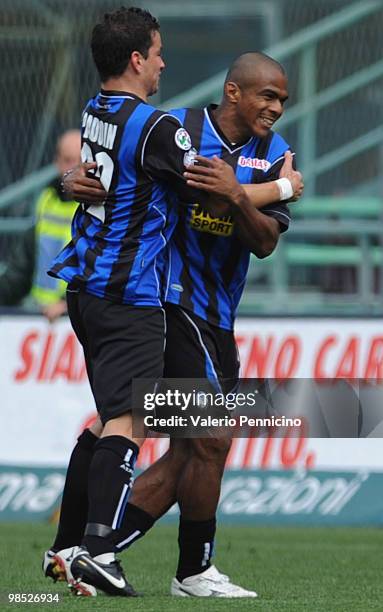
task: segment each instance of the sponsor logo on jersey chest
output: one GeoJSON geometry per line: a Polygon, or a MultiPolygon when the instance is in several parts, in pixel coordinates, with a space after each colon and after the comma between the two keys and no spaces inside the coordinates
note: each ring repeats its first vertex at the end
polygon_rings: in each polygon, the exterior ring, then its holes
{"type": "Polygon", "coordinates": [[[231,216],[227,216],[218,218],[214,218],[199,205],[195,204],[192,210],[190,221],[190,227],[195,230],[205,232],[216,235],[226,237],[231,236],[233,229],[233,221],[231,216]]]}
{"type": "Polygon", "coordinates": [[[248,167],[261,170],[266,171],[271,167],[271,163],[268,161],[264,159],[254,158],[242,156],[240,156],[238,160],[238,165],[242,167],[248,167]]]}

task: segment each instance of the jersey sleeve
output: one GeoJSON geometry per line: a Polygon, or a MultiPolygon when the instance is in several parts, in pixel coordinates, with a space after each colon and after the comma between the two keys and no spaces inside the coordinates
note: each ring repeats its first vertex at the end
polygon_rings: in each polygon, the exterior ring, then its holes
{"type": "Polygon", "coordinates": [[[279,223],[280,228],[280,232],[282,233],[288,230],[291,218],[289,208],[287,205],[281,202],[274,204],[270,204],[262,208],[261,211],[262,213],[275,218],[279,223]]]}
{"type": "Polygon", "coordinates": [[[162,115],[152,127],[141,150],[141,164],[144,171],[153,179],[159,181],[175,192],[181,202],[188,204],[197,201],[201,203],[207,200],[208,195],[202,191],[190,188],[187,184],[183,175],[187,166],[191,164],[197,152],[188,133],[176,118],[170,115],[162,115]]]}
{"type": "MultiPolygon", "coordinates": [[[[280,232],[282,233],[288,230],[291,218],[289,208],[287,204],[283,202],[275,202],[277,203],[270,204],[262,208],[261,212],[278,220],[280,227],[280,232]]],[[[284,152],[283,155],[279,156],[272,164],[267,172],[263,182],[270,182],[278,179],[282,167],[284,162],[284,152]]],[[[293,168],[296,169],[295,153],[293,151],[293,168]]],[[[286,151],[291,149],[286,144],[286,151]]]]}

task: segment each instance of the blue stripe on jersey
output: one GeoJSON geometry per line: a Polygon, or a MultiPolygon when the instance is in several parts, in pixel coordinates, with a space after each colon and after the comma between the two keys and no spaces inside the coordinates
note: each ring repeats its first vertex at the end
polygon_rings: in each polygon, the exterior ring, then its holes
{"type": "Polygon", "coordinates": [[[284,154],[289,148],[289,146],[283,138],[277,133],[273,133],[273,137],[271,142],[267,156],[267,160],[272,164],[273,164],[284,155],[284,154]]]}
{"type": "Polygon", "coordinates": [[[206,377],[212,384],[216,392],[221,393],[222,393],[222,388],[220,384],[218,376],[216,372],[213,364],[209,355],[206,356],[205,367],[206,377]]]}
{"type": "Polygon", "coordinates": [[[181,124],[183,124],[185,117],[186,113],[186,109],[185,108],[182,108],[178,109],[171,109],[168,113],[176,117],[180,120],[181,124]]]}
{"type": "Polygon", "coordinates": [[[161,268],[159,259],[162,255],[158,248],[158,242],[161,241],[161,248],[166,247],[169,238],[168,233],[165,229],[166,227],[168,210],[163,210],[161,203],[161,197],[163,197],[163,191],[157,188],[152,195],[152,202],[158,202],[152,205],[148,215],[147,221],[143,224],[142,233],[147,236],[151,236],[151,240],[147,240],[144,245],[142,241],[133,264],[129,280],[125,288],[125,300],[132,291],[137,295],[149,293],[158,297],[159,303],[161,303],[162,289],[160,282],[161,268]],[[149,266],[146,262],[150,262],[149,266]],[[138,278],[140,279],[137,285],[138,278]]]}
{"type": "MultiPolygon", "coordinates": [[[[184,265],[191,261],[193,266],[199,269],[204,269],[205,256],[200,246],[196,233],[191,230],[187,226],[187,240],[185,245],[187,262],[184,262],[170,246],[170,263],[172,271],[171,276],[172,285],[180,285],[180,273],[184,265]],[[178,281],[174,282],[174,277],[178,278],[178,281]]],[[[198,153],[208,157],[221,156],[222,142],[218,140],[206,116],[205,115],[203,123],[201,141],[198,153]]],[[[209,296],[202,278],[198,275],[195,279],[193,291],[190,297],[194,306],[193,310],[195,314],[206,320],[209,296]]],[[[186,115],[186,109],[178,109],[170,112],[178,117],[183,123],[186,115]]],[[[173,290],[172,295],[174,299],[173,303],[179,304],[182,296],[180,292],[173,290]]],[[[192,213],[192,208],[189,208],[187,216],[187,225],[190,220],[192,213]]]]}
{"type": "MultiPolygon", "coordinates": [[[[166,285],[164,289],[164,301],[167,301],[167,297],[170,289],[170,284],[172,283],[174,287],[181,286],[176,281],[179,277],[180,272],[183,266],[183,263],[178,250],[173,248],[171,242],[167,246],[166,252],[167,258],[166,285]]],[[[169,113],[179,119],[183,125],[186,114],[186,108],[178,108],[176,109],[171,109],[169,113]]],[[[173,295],[172,303],[179,305],[181,294],[177,289],[172,289],[172,297],[173,295]]],[[[183,216],[186,214],[189,216],[189,212],[184,209],[181,209],[179,214],[183,216]]]]}
{"type": "MultiPolygon", "coordinates": [[[[247,272],[249,267],[250,259],[250,250],[243,248],[237,266],[236,273],[233,277],[232,281],[229,286],[229,293],[233,307],[230,314],[232,321],[231,325],[233,325],[236,310],[245,285],[247,272]]],[[[243,167],[237,164],[236,171],[236,177],[239,183],[244,184],[250,184],[252,181],[252,169],[248,167],[243,167]]],[[[250,155],[254,146],[251,142],[249,145],[243,148],[241,154],[245,156],[250,155]]],[[[224,310],[223,309],[221,319],[221,326],[225,327],[227,324],[227,312],[225,317],[224,310]]],[[[225,296],[225,292],[220,291],[220,299],[222,303],[225,303],[225,296]]],[[[255,149],[259,141],[258,138],[255,144],[255,149]]]]}
{"type": "MultiPolygon", "coordinates": [[[[89,217],[80,206],[76,212],[72,220],[72,236],[77,237],[75,238],[76,244],[76,253],[78,253],[78,258],[75,265],[73,274],[83,274],[86,267],[86,255],[89,248],[94,248],[96,244],[95,236],[99,231],[102,224],[100,220],[93,218],[93,223],[88,225],[86,238],[82,237],[78,230],[82,228],[84,220],[89,217]]],[[[55,263],[62,264],[68,256],[67,248],[60,252],[58,256],[55,259],[55,263]]],[[[68,244],[72,245],[74,239],[68,244]]]]}
{"type": "MultiPolygon", "coordinates": [[[[88,250],[95,248],[96,244],[95,236],[99,232],[102,225],[101,221],[98,219],[92,218],[93,223],[88,225],[86,237],[80,237],[76,239],[76,250],[78,257],[78,264],[79,272],[81,275],[85,273],[86,268],[87,254],[88,250]]],[[[75,231],[83,225],[82,221],[88,217],[84,211],[81,212],[73,221],[74,230],[72,234],[74,237],[80,233],[75,231]]]]}
{"type": "Polygon", "coordinates": [[[211,357],[207,347],[204,342],[200,331],[197,324],[193,320],[184,310],[183,315],[187,318],[191,325],[195,330],[205,356],[205,372],[206,378],[210,381],[217,392],[221,393],[222,390],[218,375],[215,369],[214,364],[211,357]]]}
{"type": "Polygon", "coordinates": [[[214,155],[221,156],[222,145],[221,141],[217,139],[205,115],[202,133],[200,149],[200,154],[206,156],[213,157],[214,155]]]}
{"type": "Polygon", "coordinates": [[[96,97],[90,100],[88,107],[97,110],[104,109],[107,104],[108,108],[108,112],[117,113],[121,108],[127,98],[132,98],[129,96],[124,97],[116,96],[117,97],[111,96],[106,96],[102,94],[98,94],[96,97]]]}
{"type": "MultiPolygon", "coordinates": [[[[218,323],[220,327],[226,328],[233,323],[234,315],[232,305],[237,305],[242,294],[250,259],[250,252],[246,249],[242,249],[239,260],[237,264],[236,273],[233,277],[228,289],[224,288],[223,284],[217,283],[216,289],[217,293],[217,300],[220,306],[220,319],[218,323]],[[227,308],[223,307],[226,303],[227,308]],[[230,300],[231,304],[227,302],[230,300]]],[[[218,279],[222,277],[222,262],[227,260],[231,251],[233,240],[229,238],[218,238],[210,258],[210,265],[215,277],[218,279]]],[[[249,167],[243,167],[237,164],[236,173],[237,180],[242,184],[247,184],[251,183],[253,169],[249,167]]],[[[241,149],[241,155],[246,156],[250,156],[252,151],[258,145],[259,139],[255,139],[241,149]]]]}

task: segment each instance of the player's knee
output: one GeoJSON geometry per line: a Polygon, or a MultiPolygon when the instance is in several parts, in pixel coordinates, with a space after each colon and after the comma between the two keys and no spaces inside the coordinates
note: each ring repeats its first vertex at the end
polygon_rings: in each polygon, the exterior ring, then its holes
{"type": "Polygon", "coordinates": [[[132,413],[126,413],[124,414],[106,421],[100,438],[111,436],[122,436],[131,440],[139,447],[141,447],[145,440],[145,434],[141,423],[135,423],[135,428],[133,428],[132,413]]]}

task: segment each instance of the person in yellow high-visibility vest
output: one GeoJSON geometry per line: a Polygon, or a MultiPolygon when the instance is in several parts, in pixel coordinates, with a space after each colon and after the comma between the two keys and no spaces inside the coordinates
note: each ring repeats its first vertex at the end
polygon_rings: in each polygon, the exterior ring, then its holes
{"type": "Polygon", "coordinates": [[[43,313],[51,322],[67,311],[65,297],[66,283],[62,280],[50,277],[47,273],[53,259],[71,238],[71,222],[78,203],[70,200],[63,190],[61,184],[61,179],[64,173],[80,163],[81,135],[80,130],[69,130],[60,137],[57,144],[55,163],[59,172],[59,176],[43,190],[37,202],[36,209],[36,231],[35,235],[36,253],[36,261],[33,284],[31,294],[43,313]]]}

